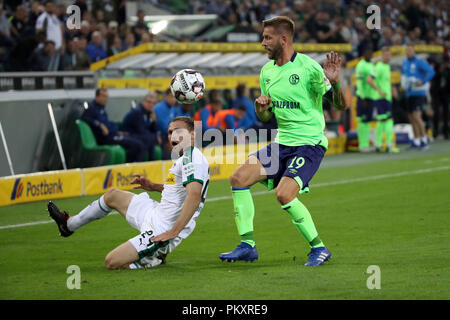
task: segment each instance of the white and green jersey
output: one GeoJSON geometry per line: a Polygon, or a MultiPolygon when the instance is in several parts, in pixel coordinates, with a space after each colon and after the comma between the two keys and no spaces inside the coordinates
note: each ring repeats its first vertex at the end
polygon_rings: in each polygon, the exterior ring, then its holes
{"type": "Polygon", "coordinates": [[[185,151],[183,156],[177,159],[173,164],[165,180],[161,200],[156,210],[158,218],[153,221],[158,224],[171,227],[176,221],[180,214],[187,195],[185,187],[188,183],[196,181],[202,184],[202,200],[198,208],[190,221],[184,229],[178,234],[182,238],[186,238],[193,230],[195,226],[195,221],[203,207],[206,196],[209,183],[209,165],[207,159],[198,148],[192,147],[185,151]]]}
{"type": "Polygon", "coordinates": [[[328,145],[328,141],[324,134],[325,123],[322,106],[322,96],[331,89],[331,84],[325,76],[322,67],[314,60],[306,55],[295,52],[290,61],[279,67],[272,59],[261,68],[260,79],[261,95],[266,95],[272,99],[271,106],[271,110],[275,116],[278,124],[278,133],[275,139],[277,143],[288,146],[315,145],[320,145],[327,149],[328,145]]]}

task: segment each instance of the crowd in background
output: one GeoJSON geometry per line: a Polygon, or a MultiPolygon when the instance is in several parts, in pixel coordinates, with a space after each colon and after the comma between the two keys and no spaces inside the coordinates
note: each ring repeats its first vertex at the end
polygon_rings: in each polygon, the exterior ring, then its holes
{"type": "Polygon", "coordinates": [[[126,25],[125,0],[93,0],[90,11],[86,0],[78,0],[73,3],[80,8],[81,14],[80,28],[70,29],[66,23],[70,15],[66,12],[67,6],[57,1],[36,0],[32,1],[22,0],[4,0],[0,5],[0,71],[35,71],[88,70],[90,64],[133,47],[142,43],[156,41],[156,37],[149,32],[144,22],[145,11],[138,11],[138,22],[133,26],[126,25]]]}
{"type": "Polygon", "coordinates": [[[450,41],[450,28],[449,24],[450,2],[439,0],[383,0],[374,2],[369,0],[283,0],[279,1],[261,0],[191,0],[185,8],[186,12],[201,14],[218,14],[223,25],[229,24],[241,27],[246,27],[260,33],[262,29],[261,21],[280,15],[287,15],[295,22],[296,30],[294,41],[302,43],[352,43],[353,51],[347,58],[360,57],[366,45],[370,43],[376,51],[386,45],[402,45],[409,43],[443,45],[445,41],[450,41]],[[380,8],[381,28],[369,30],[366,26],[366,20],[372,14],[366,12],[368,5],[377,4],[380,8]]]}
{"type": "MultiPolygon", "coordinates": [[[[353,52],[347,54],[347,59],[361,56],[365,47],[369,44],[376,50],[386,45],[403,45],[407,43],[446,45],[447,51],[450,46],[450,29],[449,24],[450,2],[438,0],[388,0],[376,1],[380,8],[381,28],[372,30],[366,27],[366,20],[370,14],[366,12],[368,6],[372,4],[370,0],[283,0],[279,1],[259,0],[171,0],[144,0],[148,2],[176,13],[209,14],[218,14],[218,25],[231,25],[258,33],[262,32],[261,21],[279,15],[288,15],[296,24],[295,42],[309,43],[313,42],[326,43],[352,43],[353,52]]],[[[69,16],[66,12],[67,7],[58,1],[34,0],[4,0],[0,7],[0,71],[36,71],[81,70],[88,69],[89,64],[143,43],[158,41],[157,37],[148,30],[144,20],[145,12],[141,10],[137,12],[137,23],[130,27],[126,22],[127,17],[125,0],[92,0],[90,9],[86,0],[73,1],[81,10],[81,28],[70,30],[65,23],[69,16]]],[[[183,39],[189,42],[196,39],[183,39]]]]}

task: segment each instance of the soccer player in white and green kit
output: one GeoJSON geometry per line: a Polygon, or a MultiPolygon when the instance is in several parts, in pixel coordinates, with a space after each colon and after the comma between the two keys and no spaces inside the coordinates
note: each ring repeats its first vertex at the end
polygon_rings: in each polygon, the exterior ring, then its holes
{"type": "Polygon", "coordinates": [[[391,56],[390,48],[386,46],[382,48],[382,60],[376,63],[376,64],[370,75],[367,77],[367,81],[374,90],[373,96],[373,104],[377,111],[376,143],[376,150],[379,152],[383,152],[398,153],[400,150],[392,145],[392,140],[394,124],[392,114],[392,95],[393,89],[391,83],[391,71],[389,63],[391,56]],[[386,137],[386,150],[382,146],[383,133],[386,137]]]}
{"type": "Polygon", "coordinates": [[[253,227],[254,207],[250,187],[258,182],[266,184],[269,190],[275,189],[277,198],[282,208],[290,217],[293,223],[309,244],[311,248],[306,266],[319,266],[330,258],[331,254],[320,238],[308,209],[297,199],[297,194],[309,191],[308,184],[318,168],[328,146],[328,141],[324,134],[325,124],[321,101],[324,96],[338,109],[345,109],[346,105],[343,93],[338,82],[341,58],[333,52],[329,53],[323,68],[315,61],[307,56],[294,51],[292,42],[295,28],[292,20],[286,17],[276,17],[263,22],[263,38],[262,45],[267,51],[270,60],[262,69],[260,75],[261,96],[255,100],[255,108],[258,118],[262,121],[268,121],[274,114],[278,124],[278,133],[273,143],[251,155],[230,177],[234,206],[235,220],[241,241],[237,248],[230,252],[219,255],[222,261],[253,261],[258,259],[253,227]]]}

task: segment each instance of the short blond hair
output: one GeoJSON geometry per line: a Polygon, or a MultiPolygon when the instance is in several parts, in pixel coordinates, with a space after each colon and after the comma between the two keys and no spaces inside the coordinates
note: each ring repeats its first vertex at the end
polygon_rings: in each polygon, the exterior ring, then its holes
{"type": "Polygon", "coordinates": [[[286,16],[278,16],[273,18],[265,20],[262,23],[263,28],[265,28],[271,26],[275,29],[280,31],[281,30],[286,32],[293,37],[294,35],[295,28],[295,24],[293,20],[286,16]]]}

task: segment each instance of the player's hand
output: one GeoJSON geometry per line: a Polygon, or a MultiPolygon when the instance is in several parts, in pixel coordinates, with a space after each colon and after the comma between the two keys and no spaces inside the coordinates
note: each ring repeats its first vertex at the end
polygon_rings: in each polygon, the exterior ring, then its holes
{"type": "Polygon", "coordinates": [[[168,231],[163,233],[157,236],[151,238],[152,243],[153,242],[157,242],[161,241],[162,242],[170,240],[176,238],[178,235],[179,234],[171,230],[168,231]]]}
{"type": "Polygon", "coordinates": [[[423,85],[423,82],[421,80],[417,80],[419,81],[415,82],[414,87],[419,87],[423,85]]]}
{"type": "Polygon", "coordinates": [[[136,186],[132,188],[135,189],[143,189],[149,191],[153,191],[153,186],[152,188],[153,183],[148,179],[141,175],[137,174],[133,174],[134,177],[130,184],[137,184],[140,186],[136,186]]]}
{"type": "Polygon", "coordinates": [[[100,123],[100,127],[102,132],[104,136],[108,136],[109,132],[109,131],[106,125],[102,123],[100,123]]]}
{"type": "Polygon", "coordinates": [[[381,90],[379,90],[379,93],[382,98],[385,98],[386,97],[386,93],[381,90]]]}
{"type": "Polygon", "coordinates": [[[326,54],[327,59],[324,63],[324,67],[323,68],[325,76],[327,77],[329,81],[333,84],[337,83],[339,80],[339,76],[342,60],[341,56],[337,53],[336,53],[332,51],[331,52],[326,54]]]}
{"type": "Polygon", "coordinates": [[[270,97],[266,96],[259,96],[255,101],[256,112],[262,112],[268,109],[270,106],[272,100],[270,97]]]}

